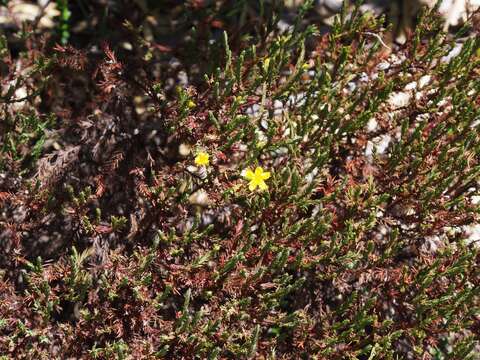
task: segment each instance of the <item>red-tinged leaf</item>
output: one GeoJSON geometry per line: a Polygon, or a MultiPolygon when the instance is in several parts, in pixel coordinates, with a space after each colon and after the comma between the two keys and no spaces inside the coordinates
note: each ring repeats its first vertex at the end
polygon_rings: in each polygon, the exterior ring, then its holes
{"type": "Polygon", "coordinates": [[[161,52],[168,53],[173,51],[174,50],[170,47],[166,45],[158,44],[153,44],[153,47],[161,52]]]}
{"type": "Polygon", "coordinates": [[[225,27],[224,23],[220,20],[214,19],[216,20],[213,20],[210,24],[213,28],[222,29],[225,27]]]}
{"type": "Polygon", "coordinates": [[[96,232],[100,234],[107,234],[112,232],[112,230],[111,226],[105,225],[97,225],[95,228],[96,232]]]}
{"type": "Polygon", "coordinates": [[[11,194],[7,192],[0,192],[0,202],[3,202],[9,199],[10,197],[11,199],[11,194]]]}

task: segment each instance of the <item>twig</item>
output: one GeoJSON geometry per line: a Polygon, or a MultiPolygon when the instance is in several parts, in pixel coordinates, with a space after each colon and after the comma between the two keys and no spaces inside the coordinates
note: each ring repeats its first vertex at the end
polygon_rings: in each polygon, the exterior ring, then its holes
{"type": "Polygon", "coordinates": [[[372,36],[378,39],[381,44],[386,48],[391,51],[392,51],[391,47],[388,46],[378,34],[370,32],[363,32],[363,34],[372,36]]]}

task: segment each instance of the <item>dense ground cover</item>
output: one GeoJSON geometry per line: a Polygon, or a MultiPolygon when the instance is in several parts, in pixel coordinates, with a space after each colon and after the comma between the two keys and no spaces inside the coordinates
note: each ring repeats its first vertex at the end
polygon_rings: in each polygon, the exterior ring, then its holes
{"type": "Polygon", "coordinates": [[[2,87],[0,104],[0,352],[4,358],[49,359],[53,358],[290,359],[474,359],[479,357],[479,253],[473,234],[479,215],[480,127],[480,26],[475,17],[456,35],[443,34],[441,20],[426,12],[404,46],[386,43],[385,21],[357,11],[341,12],[328,32],[319,31],[305,5],[296,16],[257,1],[80,1],[57,1],[50,24],[40,15],[22,24],[13,22],[3,29],[0,44],[2,87]]]}

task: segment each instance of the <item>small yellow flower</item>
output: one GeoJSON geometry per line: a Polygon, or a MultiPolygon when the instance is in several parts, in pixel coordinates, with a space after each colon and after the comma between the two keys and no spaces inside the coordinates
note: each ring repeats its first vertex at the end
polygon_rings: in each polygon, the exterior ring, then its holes
{"type": "Polygon", "coordinates": [[[249,182],[249,189],[250,191],[254,191],[257,187],[261,190],[263,191],[268,189],[268,187],[266,183],[265,184],[265,180],[269,179],[271,175],[270,172],[266,172],[260,167],[256,167],[255,171],[251,171],[253,170],[247,168],[244,177],[251,182],[249,182]]]}
{"type": "Polygon", "coordinates": [[[192,109],[196,107],[196,103],[194,101],[190,100],[187,102],[187,105],[190,110],[191,109],[192,109]]]}
{"type": "Polygon", "coordinates": [[[209,164],[209,154],[201,151],[196,156],[194,161],[196,165],[201,166],[208,166],[209,164]]]}

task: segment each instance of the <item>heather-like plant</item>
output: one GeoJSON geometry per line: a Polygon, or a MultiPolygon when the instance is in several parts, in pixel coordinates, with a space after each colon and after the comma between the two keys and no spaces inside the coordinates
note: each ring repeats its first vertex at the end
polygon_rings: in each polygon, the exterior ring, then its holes
{"type": "Polygon", "coordinates": [[[26,32],[16,55],[7,37],[1,42],[2,70],[6,74],[1,96],[0,147],[0,352],[7,358],[125,358],[400,359],[476,359],[479,354],[479,247],[467,231],[478,221],[480,45],[476,20],[455,35],[443,34],[441,20],[426,11],[406,45],[393,47],[381,40],[386,36],[385,21],[346,7],[326,34],[309,21],[307,1],[290,28],[276,27],[279,14],[265,5],[253,16],[248,2],[189,2],[158,15],[161,8],[119,3],[110,9],[114,15],[90,13],[109,25],[123,19],[121,29],[89,36],[94,45],[84,46],[85,38],[75,33],[75,13],[59,22],[63,32],[26,32]],[[167,24],[176,38],[176,44],[162,43],[167,24]],[[149,15],[157,20],[157,30],[148,25],[149,15]]]}

